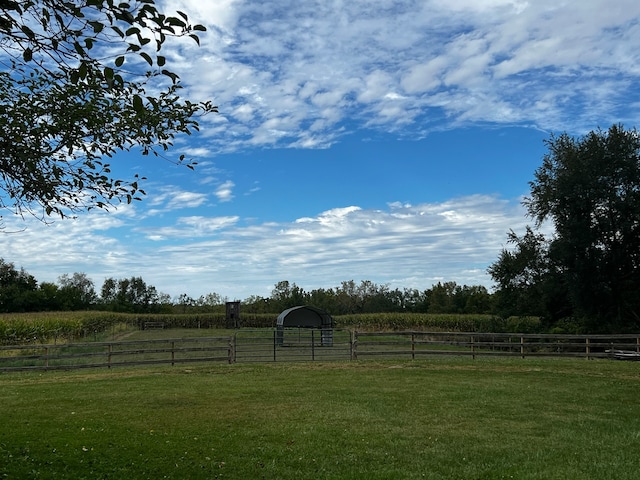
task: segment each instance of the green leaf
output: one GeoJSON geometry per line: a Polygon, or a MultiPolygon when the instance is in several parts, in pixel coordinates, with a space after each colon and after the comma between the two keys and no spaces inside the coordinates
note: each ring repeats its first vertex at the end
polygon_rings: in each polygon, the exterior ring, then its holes
{"type": "Polygon", "coordinates": [[[171,78],[173,83],[175,84],[179,78],[180,77],[176,74],[165,69],[161,71],[162,74],[171,78]]]}
{"type": "Polygon", "coordinates": [[[146,60],[148,64],[152,66],[153,65],[153,61],[151,57],[145,52],[139,52],[140,56],[146,60]]]}
{"type": "Polygon", "coordinates": [[[88,23],[93,29],[96,34],[100,33],[104,28],[104,24],[98,21],[88,21],[88,23]]]}
{"type": "Polygon", "coordinates": [[[26,62],[28,62],[32,60],[32,51],[30,48],[26,48],[23,53],[23,60],[26,62]]]}
{"type": "Polygon", "coordinates": [[[120,56],[116,58],[114,64],[115,62],[116,67],[120,67],[124,64],[125,60],[125,58],[124,56],[120,56]]]}
{"type": "Polygon", "coordinates": [[[21,26],[21,31],[30,39],[35,39],[35,34],[28,26],[24,25],[21,26]]]}
{"type": "Polygon", "coordinates": [[[172,26],[177,26],[182,28],[186,27],[186,23],[183,21],[175,17],[169,17],[166,19],[166,23],[172,26]]]}
{"type": "Polygon", "coordinates": [[[203,32],[207,30],[205,26],[203,25],[198,24],[196,25],[195,25],[191,28],[195,31],[201,31],[203,32]]]}
{"type": "Polygon", "coordinates": [[[111,26],[111,29],[115,32],[122,38],[126,37],[125,36],[124,32],[119,28],[116,26],[111,26]]]}
{"type": "Polygon", "coordinates": [[[144,112],[144,106],[142,98],[138,95],[136,93],[133,97],[133,106],[134,110],[138,113],[140,113],[144,112]]]}
{"type": "Polygon", "coordinates": [[[156,62],[159,67],[164,66],[166,62],[166,58],[163,56],[157,56],[156,62]]]}
{"type": "Polygon", "coordinates": [[[85,56],[85,51],[83,47],[81,46],[79,42],[74,42],[74,45],[73,45],[76,52],[81,56],[85,56]]]}

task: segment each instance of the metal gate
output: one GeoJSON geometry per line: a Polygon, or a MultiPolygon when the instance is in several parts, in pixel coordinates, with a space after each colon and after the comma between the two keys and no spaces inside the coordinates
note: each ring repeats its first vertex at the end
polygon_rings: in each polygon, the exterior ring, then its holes
{"type": "Polygon", "coordinates": [[[261,362],[270,361],[274,362],[283,361],[289,362],[296,361],[342,361],[351,359],[353,352],[353,339],[351,331],[332,329],[330,343],[326,329],[294,328],[286,328],[279,331],[275,329],[247,330],[243,329],[235,333],[232,340],[232,357],[235,362],[261,362]]]}

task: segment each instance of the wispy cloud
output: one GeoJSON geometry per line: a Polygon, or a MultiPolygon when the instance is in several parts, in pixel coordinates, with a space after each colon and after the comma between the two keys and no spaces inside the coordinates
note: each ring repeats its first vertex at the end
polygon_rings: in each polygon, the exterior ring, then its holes
{"type": "Polygon", "coordinates": [[[148,227],[143,227],[134,229],[144,234],[146,238],[156,241],[162,241],[170,239],[195,238],[209,236],[225,228],[235,225],[239,218],[236,216],[214,217],[208,218],[201,216],[190,216],[188,217],[179,217],[176,221],[174,226],[148,227]]]}
{"type": "Polygon", "coordinates": [[[220,202],[228,202],[232,200],[234,196],[233,195],[233,187],[235,186],[234,182],[230,181],[226,181],[217,187],[214,193],[220,202]]]}
{"type": "Polygon", "coordinates": [[[208,195],[203,193],[197,192],[187,191],[177,186],[167,185],[158,188],[158,192],[150,195],[147,201],[149,206],[153,207],[147,212],[152,215],[163,212],[189,208],[195,208],[205,204],[208,200],[208,195]]]}
{"type": "MultiPolygon", "coordinates": [[[[639,80],[640,3],[630,0],[589,0],[561,2],[550,0],[525,1],[513,0],[400,1],[300,2],[284,0],[262,4],[241,1],[207,2],[185,0],[168,3],[191,13],[211,28],[203,39],[203,48],[182,53],[182,76],[195,96],[216,100],[222,113],[207,120],[203,132],[212,148],[231,150],[247,145],[311,148],[325,147],[338,140],[345,118],[360,119],[359,129],[366,126],[413,136],[432,129],[452,128],[477,122],[536,125],[540,129],[581,131],[620,120],[617,110],[602,102],[603,98],[624,98],[639,80]]],[[[629,116],[637,119],[637,106],[629,116]]]]}

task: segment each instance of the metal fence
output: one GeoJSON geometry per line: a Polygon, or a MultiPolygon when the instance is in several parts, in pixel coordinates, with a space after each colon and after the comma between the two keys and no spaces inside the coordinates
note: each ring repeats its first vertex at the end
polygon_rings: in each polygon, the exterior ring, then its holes
{"type": "Polygon", "coordinates": [[[325,329],[293,328],[286,328],[280,331],[267,329],[255,330],[240,330],[233,336],[234,362],[266,362],[289,361],[324,361],[347,360],[352,359],[353,337],[352,331],[334,329],[330,336],[325,329]]]}
{"type": "Polygon", "coordinates": [[[582,357],[587,359],[606,358],[640,360],[640,334],[628,335],[558,335],[491,333],[429,332],[355,332],[347,330],[333,330],[330,335],[319,329],[287,329],[283,332],[275,329],[239,330],[230,336],[193,338],[59,344],[0,346],[0,371],[41,370],[110,367],[138,365],[221,362],[236,363],[254,362],[343,361],[379,358],[413,359],[447,355],[479,357],[484,356],[539,357],[582,357]]]}

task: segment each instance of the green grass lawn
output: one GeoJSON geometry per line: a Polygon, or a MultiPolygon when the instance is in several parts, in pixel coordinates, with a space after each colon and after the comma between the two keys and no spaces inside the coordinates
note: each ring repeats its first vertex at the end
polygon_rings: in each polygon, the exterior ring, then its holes
{"type": "Polygon", "coordinates": [[[302,364],[217,364],[209,366],[143,367],[108,370],[0,374],[0,478],[141,479],[421,479],[638,479],[640,470],[640,364],[610,361],[440,358],[420,361],[385,362],[373,361],[302,364]]]}

